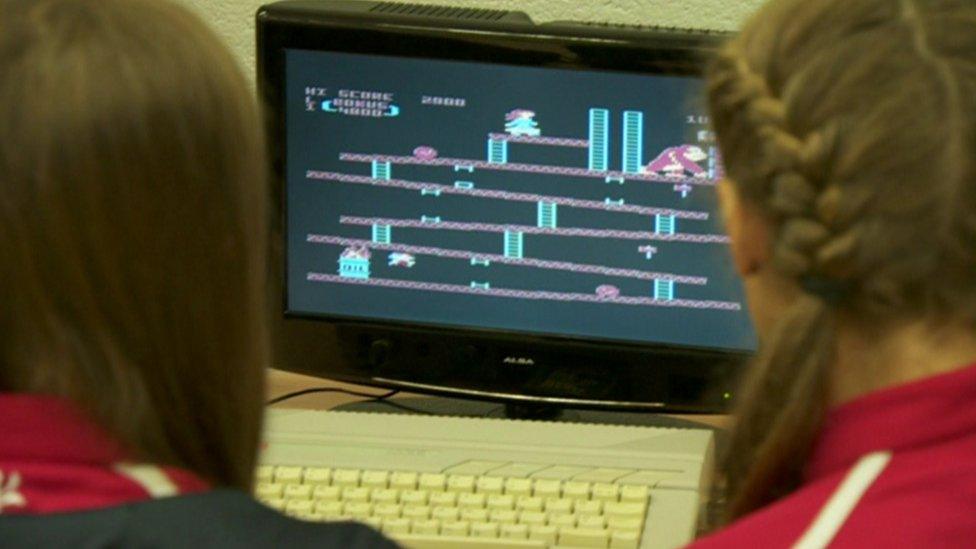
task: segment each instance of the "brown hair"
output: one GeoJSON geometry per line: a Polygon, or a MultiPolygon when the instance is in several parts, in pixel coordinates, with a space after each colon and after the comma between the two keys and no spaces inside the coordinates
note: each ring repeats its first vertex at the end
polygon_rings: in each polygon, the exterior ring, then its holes
{"type": "Polygon", "coordinates": [[[250,487],[260,427],[263,369],[269,360],[265,290],[266,209],[264,149],[252,94],[230,54],[212,33],[184,8],[160,0],[5,0],[0,3],[0,337],[0,390],[60,395],[74,401],[131,449],[136,458],[188,468],[220,486],[250,487]]]}
{"type": "Polygon", "coordinates": [[[719,54],[709,69],[709,101],[719,142],[737,193],[764,215],[772,227],[772,266],[805,290],[771,334],[740,392],[737,423],[725,461],[730,493],[726,519],[735,519],[796,489],[827,405],[827,372],[835,353],[838,319],[853,319],[859,326],[882,333],[900,320],[915,319],[973,327],[976,322],[976,24],[976,5],[965,0],[777,0],[767,4],[719,54]]]}

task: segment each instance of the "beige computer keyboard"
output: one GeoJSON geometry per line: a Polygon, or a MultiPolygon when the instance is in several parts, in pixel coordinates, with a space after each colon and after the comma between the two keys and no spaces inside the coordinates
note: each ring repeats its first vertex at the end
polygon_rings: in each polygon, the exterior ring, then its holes
{"type": "Polygon", "coordinates": [[[489,471],[507,466],[502,462],[472,461],[455,467],[451,474],[263,465],[258,470],[256,494],[260,500],[297,518],[316,521],[354,520],[369,524],[408,547],[461,547],[472,544],[494,547],[539,547],[566,546],[638,549],[644,525],[650,492],[646,485],[606,482],[621,476],[621,470],[550,466],[540,468],[537,464],[534,478],[490,476],[489,471]],[[574,472],[574,480],[559,480],[574,472]]]}
{"type": "Polygon", "coordinates": [[[546,548],[583,547],[662,549],[680,547],[693,539],[710,478],[713,441],[711,432],[696,430],[427,416],[276,410],[269,412],[255,491],[259,500],[297,518],[316,521],[356,520],[369,524],[410,549],[546,548]]]}

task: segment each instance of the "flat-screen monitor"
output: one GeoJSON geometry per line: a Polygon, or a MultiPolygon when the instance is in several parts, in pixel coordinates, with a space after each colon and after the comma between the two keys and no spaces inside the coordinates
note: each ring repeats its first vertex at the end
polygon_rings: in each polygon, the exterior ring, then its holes
{"type": "Polygon", "coordinates": [[[722,176],[722,162],[702,104],[701,63],[720,37],[687,31],[561,23],[537,25],[520,13],[367,2],[303,2],[266,5],[258,14],[260,88],[269,111],[280,246],[274,260],[277,367],[341,380],[419,392],[554,405],[685,411],[719,411],[725,406],[743,360],[756,346],[740,283],[734,274],[717,210],[715,186],[722,176]]]}

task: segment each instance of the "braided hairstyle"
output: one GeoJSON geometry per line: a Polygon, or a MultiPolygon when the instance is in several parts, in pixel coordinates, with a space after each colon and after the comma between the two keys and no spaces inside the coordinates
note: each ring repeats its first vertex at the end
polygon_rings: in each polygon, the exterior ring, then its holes
{"type": "Polygon", "coordinates": [[[804,291],[767,338],[739,393],[738,419],[724,463],[729,492],[727,522],[786,495],[798,486],[827,406],[828,367],[834,359],[837,318],[851,319],[879,335],[898,322],[913,319],[976,327],[976,4],[967,0],[775,0],[764,7],[714,59],[708,71],[708,100],[729,177],[740,197],[761,212],[771,226],[770,265],[804,291]]]}

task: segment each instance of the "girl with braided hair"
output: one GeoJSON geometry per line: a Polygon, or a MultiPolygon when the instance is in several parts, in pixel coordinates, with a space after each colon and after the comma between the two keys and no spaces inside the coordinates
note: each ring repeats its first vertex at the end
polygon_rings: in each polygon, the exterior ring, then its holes
{"type": "Polygon", "coordinates": [[[725,529],[699,541],[694,547],[975,547],[976,539],[976,3],[969,0],[773,0],[716,57],[709,70],[708,98],[729,178],[719,187],[737,268],[744,279],[762,350],[740,391],[736,424],[724,463],[728,491],[725,529]]]}

